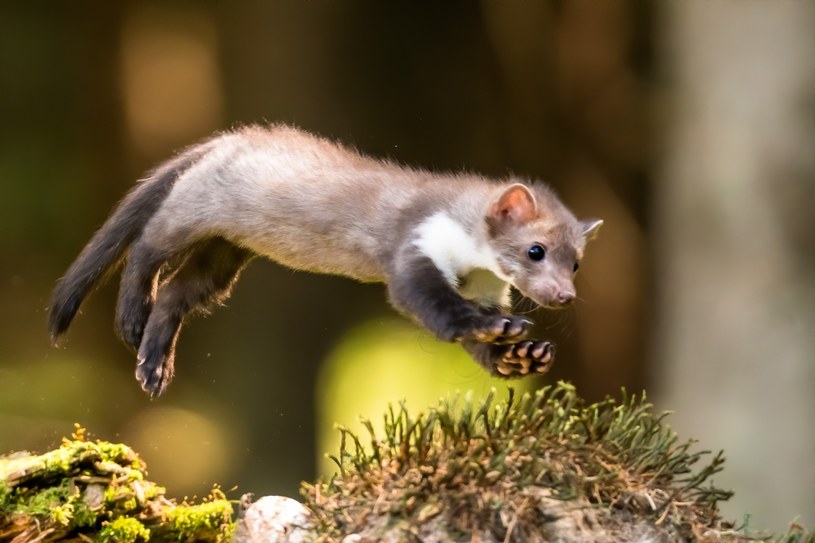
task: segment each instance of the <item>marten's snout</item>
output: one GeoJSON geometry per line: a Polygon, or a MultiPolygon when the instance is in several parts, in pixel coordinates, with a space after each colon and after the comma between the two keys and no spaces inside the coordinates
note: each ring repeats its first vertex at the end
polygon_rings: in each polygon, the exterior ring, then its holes
{"type": "Polygon", "coordinates": [[[573,302],[576,297],[576,292],[573,290],[562,290],[557,293],[556,298],[557,303],[563,306],[568,305],[573,302]]]}
{"type": "Polygon", "coordinates": [[[543,276],[536,281],[529,284],[522,283],[515,286],[525,295],[532,299],[540,306],[552,309],[556,309],[563,308],[573,303],[577,296],[575,287],[568,278],[555,278],[543,276]]]}
{"type": "Polygon", "coordinates": [[[572,289],[551,289],[547,292],[543,291],[539,297],[532,297],[540,306],[552,309],[560,309],[569,306],[576,298],[576,292],[572,289]]]}

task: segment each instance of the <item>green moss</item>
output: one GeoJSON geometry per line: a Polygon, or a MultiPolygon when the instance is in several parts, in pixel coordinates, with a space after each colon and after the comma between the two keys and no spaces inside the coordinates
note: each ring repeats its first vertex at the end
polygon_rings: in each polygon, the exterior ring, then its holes
{"type": "Polygon", "coordinates": [[[779,543],[815,543],[815,529],[808,530],[802,526],[796,523],[793,523],[785,535],[775,540],[779,543]]]}
{"type": "Polygon", "coordinates": [[[217,488],[206,502],[198,505],[181,504],[166,513],[161,533],[167,540],[186,541],[204,536],[214,541],[223,542],[230,541],[233,529],[231,521],[233,510],[232,505],[217,488]]]}
{"type": "Polygon", "coordinates": [[[73,524],[79,528],[88,528],[93,527],[96,525],[102,511],[98,508],[94,510],[84,501],[78,500],[74,505],[73,518],[73,524]]]}
{"type": "Polygon", "coordinates": [[[112,484],[105,489],[103,497],[106,508],[121,514],[127,513],[144,507],[146,503],[157,498],[165,494],[165,488],[143,479],[143,477],[131,477],[122,482],[112,484]]]}
{"type": "Polygon", "coordinates": [[[0,480],[0,511],[7,509],[9,503],[11,499],[12,494],[12,490],[10,486],[5,483],[4,481],[0,480]]]}
{"type": "Polygon", "coordinates": [[[126,517],[120,517],[103,526],[96,537],[96,541],[103,543],[128,543],[145,542],[149,541],[151,534],[150,530],[144,526],[141,522],[134,518],[126,517]]]}
{"type": "Polygon", "coordinates": [[[49,518],[55,523],[62,526],[67,526],[72,522],[74,514],[74,504],[78,497],[78,491],[70,486],[66,480],[58,486],[46,488],[37,492],[25,489],[18,493],[18,500],[12,507],[12,513],[49,518]]]}

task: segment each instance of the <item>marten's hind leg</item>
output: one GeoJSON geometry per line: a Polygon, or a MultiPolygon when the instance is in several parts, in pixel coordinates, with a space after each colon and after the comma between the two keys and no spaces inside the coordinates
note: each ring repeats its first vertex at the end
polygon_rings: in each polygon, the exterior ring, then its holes
{"type": "Polygon", "coordinates": [[[184,318],[193,311],[204,310],[209,306],[223,301],[227,298],[240,272],[254,255],[250,250],[238,247],[221,238],[213,238],[194,248],[177,270],[159,286],[155,302],[146,324],[138,353],[137,378],[146,392],[153,396],[162,394],[173,377],[175,346],[184,318]]]}
{"type": "Polygon", "coordinates": [[[172,258],[182,252],[183,246],[179,246],[174,250],[160,249],[145,241],[143,237],[136,240],[129,250],[122,273],[116,308],[116,330],[121,340],[138,351],[146,323],[152,308],[156,293],[160,269],[172,258]]]}

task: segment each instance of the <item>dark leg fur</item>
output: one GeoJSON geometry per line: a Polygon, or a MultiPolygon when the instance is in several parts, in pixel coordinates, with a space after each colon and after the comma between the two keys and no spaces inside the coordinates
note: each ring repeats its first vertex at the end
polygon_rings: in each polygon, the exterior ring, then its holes
{"type": "Polygon", "coordinates": [[[226,299],[240,272],[254,255],[251,251],[236,246],[220,238],[207,241],[193,250],[175,273],[165,280],[158,290],[155,302],[147,320],[139,350],[136,376],[143,389],[153,396],[162,394],[173,377],[175,346],[184,318],[190,313],[226,299]]]}
{"type": "Polygon", "coordinates": [[[173,256],[172,252],[155,249],[141,239],[133,244],[127,258],[122,274],[116,309],[116,331],[124,342],[138,351],[146,323],[151,311],[155,297],[159,271],[162,266],[173,256]]]}
{"type": "Polygon", "coordinates": [[[394,306],[408,313],[416,318],[440,339],[446,341],[462,341],[469,340],[492,344],[510,343],[522,339],[526,334],[532,322],[525,318],[488,312],[474,303],[464,299],[449,283],[428,257],[416,257],[408,262],[406,266],[391,277],[389,283],[390,299],[394,306]]]}
{"type": "Polygon", "coordinates": [[[485,343],[469,340],[464,340],[462,345],[469,354],[492,374],[502,377],[519,377],[530,374],[548,372],[554,359],[555,348],[553,344],[547,341],[526,340],[511,344],[500,345],[485,343]]]}

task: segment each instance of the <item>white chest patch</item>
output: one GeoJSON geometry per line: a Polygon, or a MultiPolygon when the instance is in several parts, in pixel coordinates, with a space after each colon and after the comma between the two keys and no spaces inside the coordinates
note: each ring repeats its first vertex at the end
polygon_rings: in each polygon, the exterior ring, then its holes
{"type": "Polygon", "coordinates": [[[415,246],[432,261],[454,288],[459,288],[463,296],[484,303],[502,304],[508,301],[508,278],[501,272],[491,249],[484,242],[479,242],[459,223],[442,211],[429,217],[415,228],[415,246]]]}

